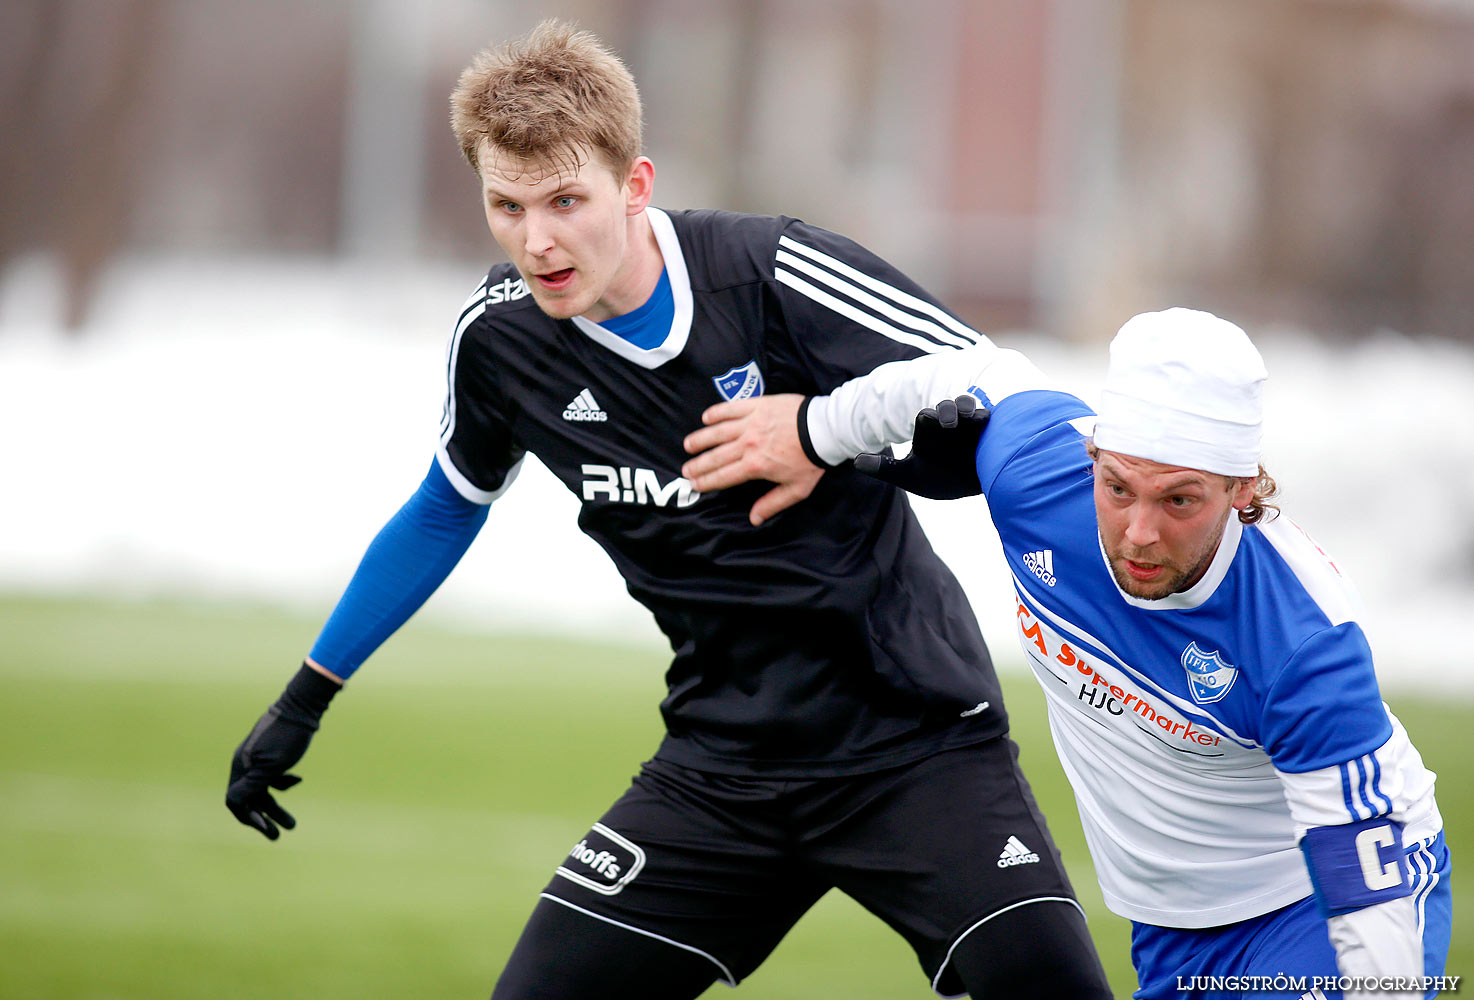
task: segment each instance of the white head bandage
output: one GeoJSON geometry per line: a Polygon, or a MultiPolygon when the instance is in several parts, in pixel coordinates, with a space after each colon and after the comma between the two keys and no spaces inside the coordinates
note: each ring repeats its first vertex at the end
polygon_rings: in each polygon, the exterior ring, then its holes
{"type": "Polygon", "coordinates": [[[1121,327],[1110,345],[1110,361],[1093,439],[1098,448],[1166,464],[1237,477],[1256,476],[1260,457],[1262,414],[1261,388],[1268,375],[1260,354],[1240,327],[1206,312],[1180,308],[1136,315],[1121,327]]]}

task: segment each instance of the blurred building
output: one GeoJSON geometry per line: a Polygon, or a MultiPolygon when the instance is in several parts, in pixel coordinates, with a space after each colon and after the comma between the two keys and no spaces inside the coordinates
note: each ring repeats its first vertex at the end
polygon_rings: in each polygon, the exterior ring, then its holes
{"type": "Polygon", "coordinates": [[[474,271],[495,255],[476,204],[475,183],[446,127],[446,95],[474,51],[557,13],[599,32],[626,57],[643,88],[659,204],[788,213],[851,234],[913,273],[984,329],[1033,326],[1073,337],[1105,337],[1127,314],[1177,301],[1222,310],[1247,323],[1285,322],[1350,336],[1385,328],[1474,340],[1474,6],[1453,0],[578,0],[552,4],[491,0],[256,0],[9,0],[0,6],[0,266],[41,251],[64,265],[68,324],[84,324],[102,270],[118,252],[173,255],[286,253],[464,261],[474,271]]]}

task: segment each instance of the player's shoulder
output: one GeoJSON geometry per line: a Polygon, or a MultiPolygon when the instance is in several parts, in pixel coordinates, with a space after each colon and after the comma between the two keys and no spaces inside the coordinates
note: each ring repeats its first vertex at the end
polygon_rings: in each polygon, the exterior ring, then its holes
{"type": "Polygon", "coordinates": [[[526,282],[511,262],[502,262],[495,265],[487,272],[480,289],[483,294],[486,307],[501,312],[521,310],[536,306],[526,282]]]}
{"type": "Polygon", "coordinates": [[[1010,393],[994,405],[990,425],[995,418],[1003,425],[1017,425],[1024,433],[1033,433],[1047,428],[1067,426],[1077,435],[1088,435],[1093,431],[1094,411],[1078,397],[1066,392],[1050,388],[1028,388],[1010,393]]]}
{"type": "Polygon", "coordinates": [[[547,317],[537,306],[526,283],[514,265],[509,262],[501,262],[491,267],[477,283],[463,303],[457,318],[453,334],[454,338],[483,336],[496,325],[527,326],[548,323],[547,317]]]}
{"type": "Polygon", "coordinates": [[[723,287],[756,280],[775,280],[781,271],[796,264],[802,269],[817,266],[840,270],[854,268],[865,271],[883,270],[873,255],[848,238],[791,216],[740,213],[709,209],[668,211],[692,274],[693,286],[704,283],[710,287],[723,287]]]}
{"type": "Polygon", "coordinates": [[[782,216],[734,212],[720,209],[684,209],[680,210],[664,210],[684,243],[688,238],[693,240],[729,242],[743,247],[770,248],[775,245],[780,233],[791,220],[782,216]]]}
{"type": "Polygon", "coordinates": [[[980,478],[992,487],[1004,469],[1028,458],[1031,469],[1043,467],[1071,472],[1089,463],[1084,441],[1093,431],[1095,414],[1083,401],[1065,392],[1047,389],[1031,389],[1010,394],[995,404],[979,443],[978,464],[980,478]]]}
{"type": "Polygon", "coordinates": [[[863,272],[890,282],[900,275],[899,270],[876,252],[851,237],[798,218],[783,218],[783,230],[779,240],[779,253],[788,255],[791,260],[800,260],[843,273],[863,272]]]}
{"type": "Polygon", "coordinates": [[[783,217],[708,209],[666,210],[678,238],[694,283],[721,286],[770,277],[780,237],[788,220],[783,217]]]}
{"type": "Polygon", "coordinates": [[[1257,575],[1262,587],[1275,591],[1274,601],[1282,605],[1291,600],[1309,603],[1331,627],[1363,618],[1361,600],[1353,584],[1340,565],[1297,523],[1283,514],[1277,514],[1246,528],[1243,539],[1248,552],[1262,564],[1257,575]]]}

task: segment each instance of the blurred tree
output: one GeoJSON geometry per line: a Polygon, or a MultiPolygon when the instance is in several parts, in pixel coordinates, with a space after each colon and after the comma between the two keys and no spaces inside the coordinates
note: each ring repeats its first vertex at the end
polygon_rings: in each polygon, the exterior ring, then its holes
{"type": "Polygon", "coordinates": [[[516,0],[253,0],[0,0],[0,269],[29,252],[49,254],[62,278],[66,327],[83,326],[109,258],[127,248],[174,254],[388,252],[403,259],[464,258],[481,266],[495,251],[474,208],[475,186],[446,128],[446,97],[465,62],[482,45],[519,34],[553,12],[598,32],[627,59],[645,91],[648,146],[661,168],[660,203],[788,212],[854,235],[919,276],[982,328],[1034,325],[1077,336],[1105,335],[1130,312],[1172,300],[1326,330],[1396,329],[1474,338],[1474,183],[1474,5],[1423,0],[1047,0],[571,0],[530,4],[516,0]]]}
{"type": "Polygon", "coordinates": [[[104,263],[125,243],[139,165],[129,149],[140,124],[140,102],[156,41],[162,0],[116,0],[108,5],[76,0],[7,0],[0,29],[7,67],[5,91],[15,95],[0,102],[0,175],[5,178],[6,193],[0,213],[0,268],[22,252],[39,248],[55,253],[63,278],[62,324],[71,332],[80,329],[88,315],[104,263]]]}
{"type": "Polygon", "coordinates": [[[1289,323],[1328,332],[1363,336],[1382,328],[1474,338],[1474,185],[1469,181],[1474,142],[1474,18],[1468,6],[1405,2],[1331,3],[1246,0],[1236,3],[1181,3],[1176,0],[1129,0],[1123,126],[1122,215],[1116,244],[1138,259],[1139,294],[1146,301],[1192,300],[1253,322],[1289,323]]]}

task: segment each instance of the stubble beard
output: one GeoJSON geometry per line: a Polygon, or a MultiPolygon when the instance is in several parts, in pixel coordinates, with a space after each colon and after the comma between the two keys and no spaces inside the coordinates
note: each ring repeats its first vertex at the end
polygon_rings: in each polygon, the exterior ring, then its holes
{"type": "Polygon", "coordinates": [[[1226,522],[1226,517],[1187,569],[1176,564],[1146,557],[1148,553],[1138,550],[1117,552],[1109,560],[1109,566],[1119,588],[1131,597],[1144,600],[1159,600],[1188,589],[1200,579],[1213,559],[1221,542],[1226,522]],[[1146,582],[1133,579],[1123,564],[1127,561],[1151,563],[1162,566],[1168,575],[1162,580],[1146,582]]]}
{"type": "Polygon", "coordinates": [[[1195,567],[1192,572],[1181,570],[1164,563],[1160,564],[1169,573],[1163,580],[1147,582],[1137,580],[1130,576],[1124,565],[1127,560],[1138,562],[1155,560],[1136,559],[1131,556],[1121,555],[1112,558],[1110,562],[1111,571],[1119,588],[1127,594],[1137,599],[1158,600],[1185,588],[1184,583],[1194,572],[1203,567],[1195,567]]]}

